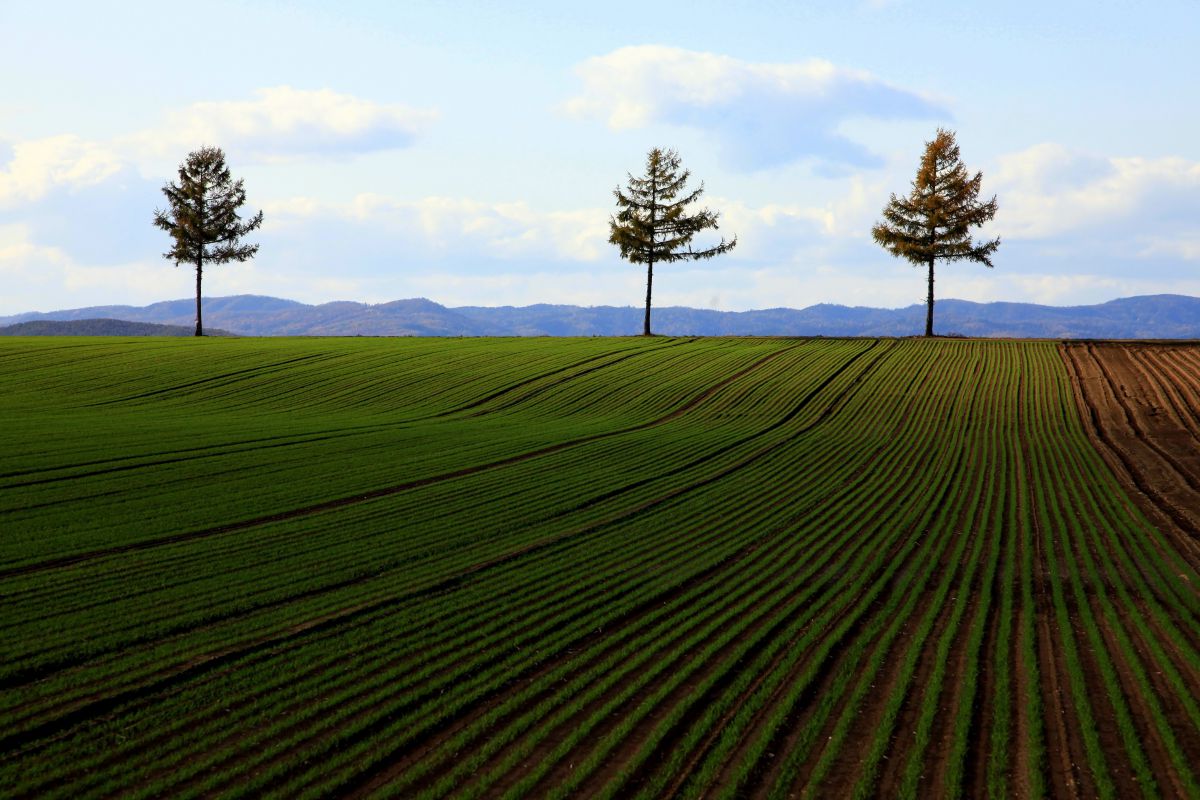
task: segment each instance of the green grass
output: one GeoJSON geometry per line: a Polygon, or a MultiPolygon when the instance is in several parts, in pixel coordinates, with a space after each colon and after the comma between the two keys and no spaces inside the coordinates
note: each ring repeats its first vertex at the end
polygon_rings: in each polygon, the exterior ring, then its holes
{"type": "Polygon", "coordinates": [[[1056,668],[1079,779],[1099,795],[1194,793],[1200,749],[1200,578],[1124,494],[1085,437],[1055,344],[948,340],[594,339],[58,339],[0,341],[0,783],[2,796],[422,796],[875,796],[1047,795],[1059,752],[1041,690],[1056,668]]]}

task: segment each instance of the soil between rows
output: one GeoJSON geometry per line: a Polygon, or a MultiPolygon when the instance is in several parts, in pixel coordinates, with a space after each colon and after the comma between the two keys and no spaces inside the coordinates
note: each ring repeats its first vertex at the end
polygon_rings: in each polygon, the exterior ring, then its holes
{"type": "MultiPolygon", "coordinates": [[[[1161,584],[1165,564],[1180,564],[1180,570],[1200,565],[1200,370],[1200,347],[1163,344],[1063,343],[1059,349],[1085,431],[1108,466],[1146,517],[1165,534],[1157,540],[1126,531],[1107,537],[1098,532],[1108,522],[1101,505],[1085,506],[1068,520],[1072,531],[1060,530],[1065,521],[1045,512],[1046,499],[1027,494],[1010,506],[1003,481],[978,479],[985,497],[991,491],[993,503],[1004,503],[998,534],[979,509],[958,484],[990,465],[979,441],[966,434],[961,451],[949,446],[943,463],[958,465],[942,472],[947,488],[924,502],[950,508],[946,516],[956,522],[969,546],[988,531],[981,543],[982,560],[974,576],[968,576],[967,546],[958,560],[945,557],[951,547],[929,559],[924,595],[914,601],[912,616],[898,622],[898,635],[885,646],[877,638],[867,639],[860,662],[879,654],[886,657],[863,699],[852,704],[845,693],[830,700],[834,713],[820,718],[814,740],[800,729],[812,723],[819,699],[835,685],[850,659],[846,654],[893,593],[900,591],[896,577],[883,585],[882,595],[835,641],[828,636],[842,617],[824,623],[805,652],[783,651],[768,661],[757,681],[732,690],[740,660],[732,657],[745,643],[786,639],[790,648],[810,633],[808,627],[787,627],[802,609],[792,602],[813,585],[834,589],[844,574],[820,574],[797,579],[747,608],[745,615],[753,619],[725,645],[697,663],[688,660],[704,649],[698,644],[677,655],[680,670],[691,669],[685,681],[659,694],[677,674],[669,670],[642,684],[631,674],[557,723],[546,738],[530,749],[530,758],[499,768],[506,752],[494,753],[482,766],[495,769],[498,777],[479,791],[489,796],[514,788],[578,726],[591,723],[595,730],[540,776],[532,794],[552,795],[557,785],[571,777],[576,765],[601,748],[608,733],[636,712],[642,715],[630,734],[609,748],[578,788],[580,797],[635,791],[661,772],[688,733],[702,721],[709,702],[727,701],[728,709],[705,728],[693,753],[684,756],[681,767],[664,782],[672,795],[690,796],[692,790],[722,797],[737,789],[748,796],[773,795],[780,789],[801,793],[841,714],[855,717],[850,735],[828,757],[834,768],[815,789],[815,796],[844,796],[860,784],[858,770],[884,725],[884,707],[894,688],[905,685],[903,702],[891,724],[871,791],[878,796],[893,796],[901,788],[906,765],[911,758],[919,776],[920,796],[938,797],[947,795],[947,774],[958,767],[968,796],[987,796],[998,695],[995,661],[1011,659],[1006,680],[1014,697],[1002,718],[1010,722],[1011,739],[998,762],[1014,796],[1033,796],[1039,779],[1053,797],[1089,797],[1103,793],[1103,776],[1088,766],[1095,758],[1082,731],[1081,712],[1088,711],[1095,717],[1095,740],[1119,797],[1143,796],[1146,787],[1138,782],[1135,761],[1144,757],[1154,775],[1159,793],[1165,797],[1188,796],[1187,766],[1200,763],[1200,730],[1188,701],[1200,696],[1197,645],[1200,641],[1200,619],[1193,612],[1199,604],[1185,594],[1195,588],[1161,584]],[[753,697],[768,676],[781,675],[780,684],[761,694],[769,700],[747,718],[746,732],[700,786],[699,778],[707,753],[738,712],[753,697]],[[776,730],[766,731],[769,713],[810,666],[815,677],[776,730]],[[917,748],[912,733],[925,703],[936,709],[926,746],[917,748]],[[957,714],[966,720],[963,764],[948,765],[957,714]],[[1005,556],[1014,537],[1020,543],[1011,550],[1032,560],[1032,604],[1023,598],[1024,579],[1020,560],[1005,556]],[[764,741],[769,745],[750,775],[738,782],[739,758],[764,741]],[[775,786],[787,754],[807,749],[808,755],[796,759],[790,788],[775,786]],[[615,713],[597,721],[592,719],[612,696],[628,688],[634,688],[615,713]],[[999,563],[992,581],[993,596],[985,608],[981,594],[985,563],[999,563]],[[931,587],[945,577],[951,588],[940,609],[930,609],[931,587]],[[915,622],[928,612],[937,614],[922,644],[914,644],[915,622]],[[999,634],[1001,595],[1012,598],[1011,631],[999,634]],[[919,647],[911,679],[900,674],[900,657],[912,646],[919,647]],[[1119,730],[1115,708],[1128,707],[1135,738],[1119,730]],[[1023,662],[1022,638],[1027,627],[1033,638],[1031,663],[1023,662]],[[967,636],[978,611],[982,626],[982,639],[970,643],[967,636]],[[960,616],[951,622],[950,607],[962,593],[968,593],[960,616]],[[816,662],[816,646],[830,641],[835,645],[816,662]],[[945,636],[945,663],[939,663],[935,646],[945,636]],[[1101,666],[1110,662],[1115,681],[1106,684],[1101,666]],[[668,727],[663,722],[677,708],[687,712],[668,727]],[[639,711],[639,704],[657,697],[657,707],[639,711]],[[929,677],[944,668],[941,685],[933,686],[929,677]],[[1085,556],[1101,566],[1095,572],[1084,569],[1085,556]],[[1055,591],[1063,593],[1065,611],[1058,613],[1055,591]],[[970,670],[978,670],[978,683],[971,685],[965,682],[970,670]],[[1045,753],[1033,753],[1034,741],[1044,739],[1045,753]],[[1177,742],[1183,756],[1169,751],[1168,738],[1177,742]],[[709,677],[717,678],[701,697],[699,689],[709,677]],[[1040,701],[1040,716],[1031,715],[1033,697],[1040,701]],[[1077,592],[1069,564],[1080,571],[1077,592]],[[1082,674],[1072,674],[1071,659],[1082,665],[1082,674]],[[1089,616],[1096,620],[1097,630],[1090,630],[1085,622],[1089,616]],[[1165,653],[1170,664],[1154,663],[1160,653],[1165,653]],[[1159,709],[1167,727],[1157,728],[1159,709]],[[1175,677],[1165,675],[1161,667],[1168,666],[1175,677]],[[1029,526],[1026,538],[1018,521],[1029,526]],[[661,726],[661,737],[651,740],[661,726]]],[[[581,635],[505,683],[497,685],[404,746],[391,749],[383,742],[373,764],[359,764],[359,777],[340,785],[344,793],[367,796],[399,788],[407,768],[437,760],[439,766],[424,779],[410,781],[414,790],[432,789],[442,770],[452,768],[459,753],[447,745],[460,733],[478,723],[483,735],[506,726],[540,702],[553,699],[563,686],[616,650],[621,638],[654,617],[658,608],[760,556],[762,551],[779,556],[752,579],[760,581],[780,573],[797,574],[811,553],[800,551],[785,557],[786,524],[781,522],[769,538],[751,539],[727,557],[633,608],[604,628],[581,635]],[[553,682],[542,680],[552,673],[559,677],[553,682]],[[521,701],[508,707],[510,697],[521,701]]],[[[200,654],[116,696],[99,692],[67,710],[73,711],[34,733],[50,742],[74,732],[84,723],[192,690],[204,680],[218,681],[254,658],[304,646],[319,635],[332,636],[365,618],[388,614],[400,599],[385,596],[295,623],[285,630],[200,654]]],[[[858,394],[879,388],[871,380],[891,348],[863,349],[829,377],[801,406],[818,397],[844,369],[858,362],[843,384],[834,385],[811,420],[780,432],[780,439],[749,437],[748,455],[709,474],[698,474],[690,483],[619,509],[613,515],[581,525],[575,533],[639,519],[656,508],[680,500],[787,450],[808,435],[818,438],[858,394]]],[[[1025,383],[1017,383],[1018,403],[1011,450],[1024,456],[1010,463],[1016,480],[1029,485],[1086,480],[1089,476],[1081,467],[1056,473],[1036,464],[1045,429],[1032,426],[1025,405],[1061,408],[1047,381],[1037,397],[1025,397],[1025,383]]],[[[879,491],[853,518],[865,531],[859,545],[884,552],[882,532],[888,527],[889,498],[917,497],[912,489],[889,495],[879,491]]],[[[571,532],[481,562],[416,594],[416,598],[518,561],[534,549],[559,542],[571,532]]],[[[711,399],[719,389],[741,378],[753,378],[756,370],[786,351],[780,349],[694,395],[683,407],[638,428],[658,426],[711,399]]],[[[886,445],[876,441],[853,454],[854,466],[845,472],[847,484],[869,483],[876,468],[889,465],[886,445]]],[[[889,410],[886,441],[901,436],[905,427],[898,421],[913,413],[922,387],[910,385],[907,404],[894,404],[889,410]]],[[[890,557],[899,562],[898,576],[925,566],[910,554],[897,559],[901,544],[928,533],[915,527],[900,534],[891,548],[890,557]]],[[[492,399],[550,388],[557,378],[553,375],[527,381],[494,394],[492,399]]],[[[945,417],[966,429],[984,424],[993,410],[968,406],[969,417],[945,417]]],[[[294,512],[290,519],[300,520],[362,501],[357,497],[294,512]]],[[[570,442],[478,468],[498,470],[574,444],[570,442]]],[[[570,366],[588,372],[600,369],[597,357],[570,366]]],[[[248,520],[236,533],[250,532],[272,518],[248,520]]],[[[51,563],[29,572],[75,568],[74,563],[51,563]]],[[[386,489],[387,495],[425,488],[416,483],[386,489]]],[[[715,607],[692,610],[695,619],[717,614],[715,607]]],[[[250,751],[240,751],[221,766],[238,765],[250,751]]],[[[141,788],[150,791],[156,781],[170,777],[156,772],[141,788]]],[[[354,736],[370,741],[376,729],[365,727],[354,736]]],[[[759,508],[769,508],[767,500],[781,496],[761,492],[759,508]]],[[[474,776],[451,792],[471,792],[474,776]]],[[[821,497],[823,502],[844,502],[835,491],[821,497]]],[[[274,760],[283,763],[300,754],[289,751],[274,760]]],[[[227,784],[209,784],[236,788],[237,778],[232,770],[227,784]]],[[[809,515],[811,508],[796,502],[795,513],[809,515]]],[[[230,704],[235,708],[252,703],[248,696],[230,704]]],[[[969,391],[976,383],[965,379],[959,391],[969,391]]],[[[900,460],[901,467],[914,470],[921,465],[900,460]]],[[[1051,362],[1055,352],[1047,345],[1042,352],[1051,362]]],[[[414,652],[403,656],[416,662],[423,656],[414,652]]],[[[1055,417],[1042,411],[1042,425],[1055,417]]],[[[202,534],[229,533],[233,530],[215,529],[202,534]]],[[[283,785],[286,772],[270,786],[283,785]]],[[[350,717],[347,726],[358,725],[359,719],[350,717]]],[[[855,687],[861,672],[847,683],[855,687]]],[[[812,608],[819,608],[820,598],[812,599],[812,608]]],[[[848,601],[842,611],[847,614],[853,603],[848,601]]],[[[236,735],[220,741],[237,743],[236,735]]],[[[778,428],[794,419],[790,414],[778,428]]]]}

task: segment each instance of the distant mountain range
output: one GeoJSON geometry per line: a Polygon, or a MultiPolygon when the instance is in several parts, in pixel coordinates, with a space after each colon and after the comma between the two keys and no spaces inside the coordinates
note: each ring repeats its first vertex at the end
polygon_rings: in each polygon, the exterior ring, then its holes
{"type": "MultiPolygon", "coordinates": [[[[102,318],[59,321],[48,319],[38,319],[0,327],[0,336],[191,336],[194,332],[194,326],[171,325],[102,318]]],[[[230,336],[228,332],[222,330],[214,329],[205,331],[209,336],[230,336]]]]}
{"type": "MultiPolygon", "coordinates": [[[[643,309],[633,307],[549,305],[449,308],[423,298],[371,304],[344,301],[313,305],[271,297],[243,295],[205,299],[205,322],[236,335],[262,336],[327,335],[416,336],[548,336],[633,335],[641,331],[643,309]]],[[[952,299],[937,301],[935,327],[939,334],[981,337],[1085,338],[1200,338],[1200,298],[1176,295],[1155,295],[1119,299],[1092,306],[1057,307],[1019,303],[977,303],[952,299]]],[[[922,304],[894,310],[822,304],[800,309],[781,308],[736,312],[671,307],[653,309],[654,332],[667,335],[898,336],[916,335],[923,331],[925,309],[922,304]]],[[[193,323],[194,299],[179,299],[142,307],[107,306],[0,317],[0,327],[39,321],[121,321],[179,326],[190,332],[193,323]]],[[[25,327],[19,334],[35,335],[41,331],[25,327]]]]}

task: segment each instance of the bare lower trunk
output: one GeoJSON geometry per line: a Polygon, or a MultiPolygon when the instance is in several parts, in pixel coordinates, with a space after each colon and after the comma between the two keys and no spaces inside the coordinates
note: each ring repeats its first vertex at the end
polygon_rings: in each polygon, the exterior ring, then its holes
{"type": "Polygon", "coordinates": [[[927,309],[925,336],[929,337],[933,336],[934,287],[934,259],[929,259],[928,284],[927,309]]]}
{"type": "Polygon", "coordinates": [[[194,336],[199,337],[203,336],[201,297],[202,261],[197,258],[196,269],[196,299],[195,330],[194,336]]]}
{"type": "Polygon", "coordinates": [[[643,336],[651,336],[650,318],[651,314],[651,292],[652,284],[653,262],[648,262],[647,288],[643,336]]]}

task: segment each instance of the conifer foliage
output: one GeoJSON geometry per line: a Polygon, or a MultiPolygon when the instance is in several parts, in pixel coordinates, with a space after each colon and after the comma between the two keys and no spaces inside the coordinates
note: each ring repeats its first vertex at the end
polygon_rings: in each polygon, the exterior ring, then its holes
{"type": "Polygon", "coordinates": [[[737,244],[736,236],[727,242],[723,237],[717,245],[706,249],[694,250],[691,243],[696,234],[708,228],[717,229],[719,214],[705,208],[689,214],[688,210],[704,193],[703,183],[690,193],[685,188],[691,172],[681,169],[680,159],[676,151],[654,148],[648,152],[645,175],[640,177],[629,175],[626,192],[619,187],[614,192],[619,210],[610,220],[610,243],[619,246],[621,256],[632,263],[647,264],[647,287],[643,336],[650,336],[651,300],[654,264],[711,258],[730,250],[737,244]]]}
{"type": "Polygon", "coordinates": [[[243,244],[240,238],[262,226],[263,216],[261,211],[243,223],[237,211],[245,202],[246,195],[242,180],[233,181],[222,150],[216,147],[203,147],[191,153],[180,167],[178,185],[169,182],[162,187],[169,203],[169,210],[155,210],[154,224],[170,234],[175,244],[163,256],[179,264],[193,264],[196,271],[196,315],[195,336],[202,336],[201,283],[204,265],[226,263],[230,261],[245,262],[258,252],[258,244],[243,244]]]}
{"type": "Polygon", "coordinates": [[[928,142],[909,196],[902,199],[893,194],[883,212],[883,221],[872,229],[873,239],[896,257],[905,258],[915,265],[928,265],[928,289],[925,336],[933,336],[934,278],[934,261],[976,261],[992,267],[991,257],[999,247],[1000,238],[972,243],[969,230],[993,219],[997,210],[996,197],[982,203],[978,201],[982,177],[981,171],[970,177],[960,158],[960,152],[953,132],[939,128],[933,140],[928,142]]]}

